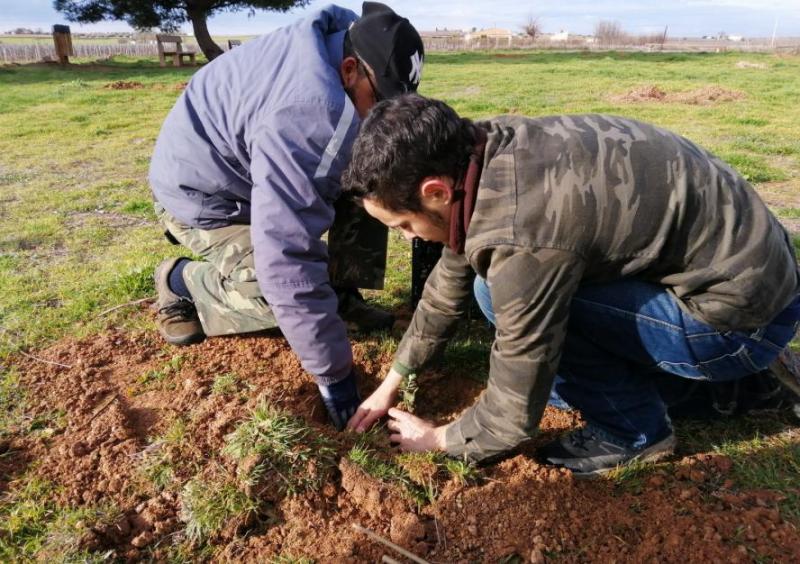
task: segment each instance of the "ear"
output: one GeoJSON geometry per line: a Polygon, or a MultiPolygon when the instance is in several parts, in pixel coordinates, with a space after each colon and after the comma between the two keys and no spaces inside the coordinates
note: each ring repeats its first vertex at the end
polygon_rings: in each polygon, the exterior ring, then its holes
{"type": "Polygon", "coordinates": [[[359,75],[358,60],[354,57],[351,56],[344,58],[340,66],[340,71],[343,87],[346,89],[350,89],[354,87],[358,81],[359,75]]]}
{"type": "Polygon", "coordinates": [[[426,202],[430,205],[447,205],[453,202],[453,183],[449,178],[443,177],[429,177],[424,179],[420,185],[420,196],[422,201],[426,202]]]}

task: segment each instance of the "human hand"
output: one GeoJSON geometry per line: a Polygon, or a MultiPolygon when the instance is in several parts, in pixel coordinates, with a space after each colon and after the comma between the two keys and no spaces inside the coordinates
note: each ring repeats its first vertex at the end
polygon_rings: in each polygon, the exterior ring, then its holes
{"type": "Polygon", "coordinates": [[[347,429],[361,433],[367,430],[378,420],[385,415],[388,411],[396,402],[398,389],[402,380],[402,376],[394,370],[390,370],[383,382],[367,399],[363,401],[354,414],[347,423],[347,429]]]}
{"type": "Polygon", "coordinates": [[[427,421],[399,409],[393,408],[388,411],[390,419],[387,426],[394,433],[389,436],[391,441],[398,444],[403,451],[418,451],[445,450],[445,426],[438,427],[427,421]]]}

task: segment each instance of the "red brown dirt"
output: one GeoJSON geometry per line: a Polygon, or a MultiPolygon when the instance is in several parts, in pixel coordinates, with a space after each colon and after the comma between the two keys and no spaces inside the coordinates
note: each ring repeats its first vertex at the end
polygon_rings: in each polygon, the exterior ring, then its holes
{"type": "Polygon", "coordinates": [[[104,85],[104,88],[108,89],[119,90],[140,89],[144,88],[144,84],[140,82],[136,81],[115,81],[104,85]]]}
{"type": "Polygon", "coordinates": [[[745,97],[744,93],[712,85],[699,88],[688,92],[668,93],[657,85],[650,84],[637,87],[623,94],[612,96],[611,100],[615,102],[628,103],[655,102],[673,102],[694,105],[706,105],[721,102],[735,101],[745,97]]]}
{"type": "MultiPolygon", "coordinates": [[[[270,494],[270,520],[238,538],[235,529],[214,537],[217,561],[265,561],[279,554],[306,555],[320,562],[377,562],[385,554],[400,557],[351,528],[355,522],[433,562],[494,562],[514,554],[526,562],[567,561],[749,562],[753,560],[800,561],[800,537],[795,525],[784,520],[778,510],[779,496],[773,492],[739,491],[730,476],[731,461],[720,455],[697,454],[676,461],[674,473],[661,470],[647,477],[640,488],[624,488],[610,481],[576,482],[569,472],[538,465],[531,456],[537,443],[580,422],[578,415],[547,409],[540,436],[500,463],[484,468],[484,478],[477,486],[446,482],[437,501],[420,509],[395,487],[375,481],[343,456],[355,437],[336,433],[326,425],[314,383],[281,337],[265,335],[214,339],[182,349],[167,348],[155,332],[110,332],[83,340],[64,340],[34,355],[64,367],[21,357],[13,360],[28,391],[29,415],[45,417],[55,411],[64,414],[50,438],[16,434],[7,446],[14,455],[0,458],[0,489],[27,473],[59,484],[58,502],[70,506],[112,504],[122,511],[115,522],[95,526],[86,547],[112,549],[121,560],[166,559],[170,536],[181,529],[179,486],[195,474],[233,470],[219,453],[225,437],[262,397],[303,418],[336,443],[340,460],[335,476],[321,490],[291,497],[270,494]],[[180,448],[175,483],[159,494],[144,484],[137,468],[149,443],[178,419],[187,422],[186,442],[180,448]],[[211,393],[214,376],[234,371],[249,388],[245,395],[211,393]],[[145,376],[159,372],[177,354],[185,360],[158,382],[145,376]]],[[[481,384],[449,374],[446,369],[423,376],[417,397],[418,413],[444,421],[452,418],[477,398],[481,384]]],[[[376,387],[391,358],[375,354],[375,347],[363,341],[353,346],[365,393],[376,387]]]]}

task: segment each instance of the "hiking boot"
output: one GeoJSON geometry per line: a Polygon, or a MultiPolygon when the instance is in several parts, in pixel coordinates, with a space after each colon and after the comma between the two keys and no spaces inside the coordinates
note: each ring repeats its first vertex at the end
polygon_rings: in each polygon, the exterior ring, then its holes
{"type": "Polygon", "coordinates": [[[168,343],[176,345],[188,345],[202,341],[205,337],[194,303],[190,298],[179,296],[170,289],[168,281],[170,273],[176,264],[182,257],[162,261],[156,268],[154,277],[158,295],[156,323],[159,332],[168,343]]]}
{"type": "Polygon", "coordinates": [[[589,478],[598,477],[619,467],[636,461],[647,462],[655,462],[673,453],[676,442],[675,434],[671,433],[664,439],[644,449],[637,449],[621,446],[602,437],[588,426],[568,434],[546,445],[539,450],[539,455],[546,463],[569,469],[576,478],[589,478]]]}
{"type": "Polygon", "coordinates": [[[367,331],[387,330],[392,328],[395,318],[391,313],[367,304],[358,290],[353,288],[337,288],[336,292],[338,300],[338,313],[350,330],[367,331]]]}
{"type": "Polygon", "coordinates": [[[795,415],[800,419],[800,357],[787,346],[779,355],[777,359],[768,367],[768,372],[794,397],[789,400],[793,402],[793,410],[795,415]]]}

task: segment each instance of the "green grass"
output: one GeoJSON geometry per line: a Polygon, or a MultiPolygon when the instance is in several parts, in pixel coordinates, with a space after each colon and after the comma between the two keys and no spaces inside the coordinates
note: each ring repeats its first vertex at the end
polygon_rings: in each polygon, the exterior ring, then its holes
{"type": "Polygon", "coordinates": [[[728,455],[733,461],[732,476],[740,486],[744,484],[749,489],[768,489],[785,493],[785,499],[779,502],[780,509],[785,518],[800,524],[800,491],[797,487],[800,474],[800,433],[795,430],[783,432],[769,437],[758,436],[746,440],[725,442],[715,447],[715,451],[728,455]]]}
{"type": "MultiPolygon", "coordinates": [[[[176,87],[190,78],[194,68],[159,68],[155,59],[116,58],[102,65],[84,63],[65,70],[56,66],[26,65],[0,68],[0,256],[0,358],[19,348],[36,347],[67,334],[88,335],[108,324],[140,327],[147,319],[124,307],[105,316],[97,315],[108,308],[154,294],[150,273],[161,259],[181,252],[164,241],[151,209],[147,177],[149,160],[161,123],[181,91],[176,87]],[[139,81],[144,88],[117,91],[104,86],[115,81],[139,81]]],[[[768,70],[736,69],[740,54],[654,54],[529,52],[513,58],[497,57],[497,53],[469,52],[428,55],[421,93],[444,99],[470,118],[480,118],[506,112],[534,115],[595,111],[632,116],[670,128],[730,159],[752,182],[799,181],[800,58],[748,54],[748,60],[767,64],[768,70]],[[707,106],[667,103],[621,103],[613,97],[643,84],[657,84],[667,92],[681,92],[713,84],[745,93],[744,99],[707,106]]],[[[410,247],[404,240],[392,233],[385,290],[369,297],[388,308],[407,304],[410,273],[410,247]]],[[[462,348],[463,354],[485,359],[482,347],[467,346],[462,348]]],[[[485,367],[477,365],[475,371],[485,373],[485,367]]]]}
{"type": "Polygon", "coordinates": [[[218,375],[214,378],[211,389],[212,393],[223,395],[229,395],[235,393],[241,387],[242,383],[241,378],[234,372],[227,372],[218,375]]]}
{"type": "Polygon", "coordinates": [[[107,561],[108,555],[102,551],[94,553],[86,547],[86,536],[91,534],[91,529],[101,524],[112,525],[120,515],[120,509],[108,506],[63,507],[52,501],[57,488],[52,483],[33,478],[26,478],[17,483],[0,501],[0,561],[5,562],[31,561],[35,559],[54,559],[59,562],[98,562],[107,561]]]}
{"type": "Polygon", "coordinates": [[[226,444],[223,453],[242,464],[251,457],[256,457],[255,463],[244,468],[244,481],[256,486],[267,478],[272,486],[277,483],[280,490],[292,495],[311,489],[319,489],[325,481],[335,464],[334,450],[327,440],[301,420],[277,408],[263,399],[246,420],[239,424],[233,432],[226,436],[226,444]]]}
{"type": "Polygon", "coordinates": [[[0,439],[15,432],[21,432],[25,413],[25,393],[19,382],[19,378],[16,370],[12,368],[0,367],[0,439]]]}
{"type": "Polygon", "coordinates": [[[160,367],[156,369],[150,370],[141,375],[137,381],[137,383],[143,386],[147,386],[163,382],[180,372],[181,368],[186,360],[186,355],[178,354],[173,356],[160,367]]]}
{"type": "Polygon", "coordinates": [[[184,487],[181,494],[181,519],[186,523],[185,534],[191,542],[202,542],[221,532],[223,528],[232,524],[245,524],[251,515],[255,513],[258,507],[258,503],[240,489],[235,483],[227,481],[221,482],[208,481],[201,478],[196,478],[189,481],[184,487]]]}
{"type": "MultiPolygon", "coordinates": [[[[160,68],[155,59],[116,58],[99,66],[86,60],[68,69],[41,65],[0,66],[0,434],[57,432],[64,418],[57,411],[34,419],[26,413],[26,393],[6,359],[17,350],[40,347],[66,335],[88,336],[108,326],[127,328],[150,326],[150,316],[128,307],[100,316],[108,308],[155,294],[151,274],[160,260],[183,252],[165,241],[153,213],[147,179],[149,161],[162,121],[196,68],[160,68]],[[138,81],[144,86],[133,91],[105,88],[114,81],[138,81]]],[[[778,182],[800,191],[800,57],[748,54],[747,60],[767,64],[768,70],[736,69],[741,54],[518,53],[514,58],[497,57],[497,53],[429,53],[421,93],[446,100],[465,116],[478,119],[508,112],[531,115],[600,112],[629,116],[672,129],[727,159],[755,184],[778,182]],[[616,97],[644,84],[654,84],[672,94],[714,85],[744,93],[743,99],[703,106],[672,102],[622,103],[616,97]]],[[[243,469],[247,457],[259,461],[237,480],[196,478],[187,483],[181,497],[191,539],[208,539],[230,524],[246,522],[259,505],[242,490],[270,474],[287,494],[318,486],[321,475],[306,472],[322,451],[322,469],[331,468],[328,453],[306,426],[263,404],[229,435],[225,455],[243,469]]],[[[677,429],[683,454],[719,449],[732,457],[737,487],[788,490],[798,465],[797,436],[785,433],[797,423],[784,417],[761,416],[707,424],[680,423],[677,429]]],[[[57,538],[53,531],[71,531],[70,509],[55,505],[53,486],[29,481],[0,502],[0,561],[29,560],[57,538]]],[[[473,469],[457,460],[383,456],[370,441],[357,443],[348,456],[376,478],[400,485],[420,504],[430,503],[444,479],[474,480],[473,469]]],[[[180,464],[188,432],[181,419],[150,443],[158,444],[139,461],[146,482],[155,490],[177,487],[197,470],[180,464]]],[[[446,349],[445,371],[485,381],[493,332],[481,322],[464,325],[446,349]]],[[[370,300],[393,309],[405,306],[409,299],[410,245],[391,232],[385,292],[368,292],[370,300]]],[[[141,387],[167,386],[182,362],[163,352],[163,364],[142,376],[141,387]]],[[[397,346],[398,334],[358,338],[368,356],[391,355],[397,346]]],[[[234,372],[216,375],[211,392],[223,395],[244,393],[245,385],[234,372]]],[[[198,540],[194,545],[175,544],[174,561],[196,558],[210,548],[198,540]]],[[[640,483],[653,467],[631,467],[614,478],[621,486],[640,483]]],[[[800,220],[796,204],[771,203],[780,219],[800,220]]],[[[797,496],[791,493],[780,507],[788,518],[797,518],[797,496]]],[[[791,236],[800,255],[800,232],[791,236]]]]}
{"type": "Polygon", "coordinates": [[[158,492],[168,488],[176,481],[176,475],[178,471],[186,466],[192,459],[186,453],[192,449],[192,443],[188,439],[187,421],[181,417],[174,419],[161,435],[151,439],[147,447],[142,451],[138,465],[138,472],[148,488],[158,492]]]}
{"type": "Polygon", "coordinates": [[[475,466],[464,461],[452,459],[439,452],[405,453],[389,455],[384,447],[384,429],[374,426],[371,430],[361,435],[347,454],[348,459],[357,465],[368,475],[380,481],[396,486],[420,507],[436,502],[441,486],[445,481],[453,479],[461,485],[476,483],[480,478],[481,474],[475,466]]]}

